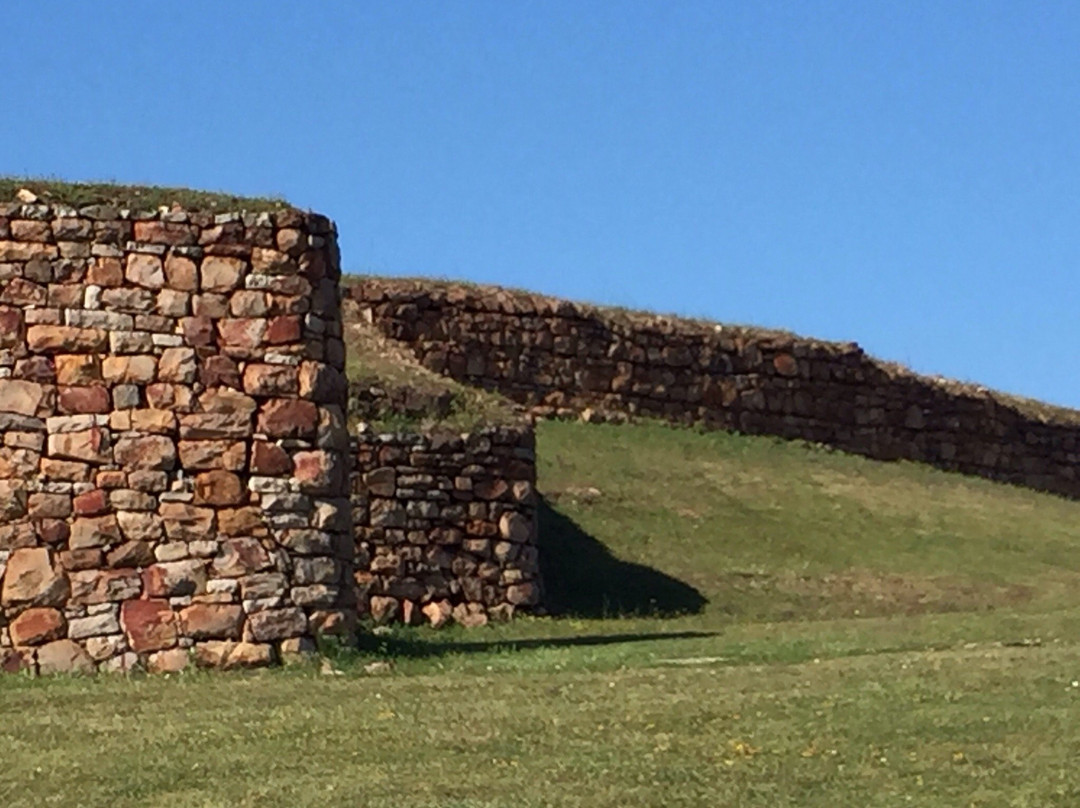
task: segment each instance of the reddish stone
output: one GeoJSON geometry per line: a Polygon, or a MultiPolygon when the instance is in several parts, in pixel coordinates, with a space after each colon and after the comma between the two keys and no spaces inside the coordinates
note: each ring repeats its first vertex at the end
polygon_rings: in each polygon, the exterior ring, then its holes
{"type": "Polygon", "coordinates": [[[195,264],[190,258],[171,254],[165,261],[164,270],[168,287],[175,290],[191,292],[197,290],[197,272],[195,264]]]}
{"type": "Polygon", "coordinates": [[[246,264],[243,260],[229,257],[210,255],[203,260],[200,272],[200,286],[203,291],[220,292],[230,292],[238,286],[246,268],[246,264]]]}
{"type": "Polygon", "coordinates": [[[33,671],[35,666],[33,651],[28,649],[6,648],[0,647],[0,673],[18,673],[22,671],[33,671]]]}
{"type": "Polygon", "coordinates": [[[252,251],[252,267],[255,273],[278,275],[295,271],[295,262],[286,254],[277,250],[257,247],[252,251]]]}
{"type": "Polygon", "coordinates": [[[64,458],[98,464],[109,462],[107,439],[107,433],[97,426],[82,431],[52,434],[48,435],[48,455],[55,458],[64,458]]]}
{"type": "Polygon", "coordinates": [[[185,347],[174,347],[163,350],[158,362],[158,378],[163,381],[184,384],[189,384],[195,380],[196,372],[196,361],[194,349],[185,347]]]}
{"type": "Polygon", "coordinates": [[[234,221],[210,227],[204,227],[200,235],[199,244],[204,246],[215,245],[243,245],[245,241],[245,230],[242,222],[234,221]]]}
{"type": "Polygon", "coordinates": [[[10,551],[17,549],[33,547],[36,543],[36,534],[33,524],[23,522],[14,524],[0,524],[0,550],[10,551]]]}
{"type": "Polygon", "coordinates": [[[23,318],[21,310],[5,308],[7,309],[0,309],[0,346],[9,347],[14,347],[22,341],[22,332],[23,318]]]}
{"type": "Polygon", "coordinates": [[[278,445],[265,441],[255,441],[252,445],[250,468],[251,472],[258,475],[273,476],[288,474],[292,471],[292,462],[287,452],[278,445]]]}
{"type": "Polygon", "coordinates": [[[37,660],[39,673],[43,675],[53,674],[82,673],[92,673],[97,669],[91,658],[79,644],[69,639],[60,639],[42,646],[37,650],[37,660]]]}
{"type": "Polygon", "coordinates": [[[58,406],[60,412],[64,414],[99,413],[108,413],[111,409],[111,403],[108,389],[101,386],[59,387],[58,406]]]}
{"type": "Polygon", "coordinates": [[[91,468],[88,464],[50,458],[42,458],[40,462],[40,472],[43,479],[49,481],[76,482],[85,482],[91,479],[91,468]]]}
{"type": "Polygon", "coordinates": [[[197,470],[223,469],[231,471],[242,471],[247,463],[246,443],[242,441],[215,440],[195,441],[181,441],[177,444],[181,465],[184,469],[197,470]]]}
{"type": "Polygon", "coordinates": [[[259,542],[251,538],[236,538],[223,541],[220,546],[218,555],[213,559],[212,566],[213,571],[216,576],[229,578],[238,577],[265,570],[273,565],[269,555],[259,542]]]}
{"type": "Polygon", "coordinates": [[[233,438],[244,438],[250,436],[252,431],[250,412],[241,411],[228,412],[210,412],[194,413],[182,416],[180,420],[180,437],[184,440],[219,440],[233,438]]]}
{"type": "Polygon", "coordinates": [[[75,514],[79,516],[95,516],[105,513],[108,509],[108,503],[106,492],[101,489],[95,489],[79,495],[75,497],[73,503],[75,514]]]}
{"type": "Polygon", "coordinates": [[[204,603],[196,603],[182,610],[179,614],[184,635],[196,639],[240,639],[244,615],[240,605],[204,603]]]}
{"type": "Polygon", "coordinates": [[[213,322],[209,317],[201,316],[184,317],[180,321],[185,342],[189,345],[195,347],[212,346],[214,338],[213,322]]]}
{"type": "Polygon", "coordinates": [[[188,650],[183,648],[174,648],[150,654],[147,660],[147,670],[152,673],[176,673],[182,671],[188,667],[190,660],[188,650]]]}
{"type": "Polygon", "coordinates": [[[106,490],[127,487],[127,476],[125,472],[116,470],[100,470],[94,477],[94,482],[98,487],[106,490]]]}
{"type": "Polygon", "coordinates": [[[82,571],[72,571],[69,576],[71,583],[71,605],[89,605],[108,602],[116,602],[138,597],[142,589],[142,582],[138,572],[134,570],[107,570],[90,569],[82,571]]]}
{"type": "Polygon", "coordinates": [[[57,383],[61,385],[84,385],[99,383],[102,379],[102,375],[100,358],[94,354],[59,354],[54,357],[54,364],[57,383]]]}
{"type": "Polygon", "coordinates": [[[153,381],[157,370],[157,357],[148,355],[133,355],[107,356],[102,363],[102,375],[105,380],[115,384],[146,384],[153,381]]]}
{"type": "Polygon", "coordinates": [[[172,597],[204,594],[207,578],[205,561],[193,559],[172,562],[163,562],[149,566],[142,572],[142,581],[148,597],[172,597]]]}
{"type": "Polygon", "coordinates": [[[188,503],[176,502],[163,502],[159,508],[159,512],[167,534],[171,540],[191,541],[204,539],[213,536],[214,511],[208,508],[196,507],[188,503]]]}
{"type": "Polygon", "coordinates": [[[109,567],[114,568],[127,568],[142,567],[152,564],[154,560],[153,546],[149,542],[135,541],[128,541],[114,548],[107,553],[106,560],[109,567]]]}
{"type": "Polygon", "coordinates": [[[103,564],[103,554],[101,550],[93,548],[63,551],[59,555],[60,565],[65,569],[71,571],[87,570],[100,568],[103,564]]]}
{"type": "Polygon", "coordinates": [[[42,406],[46,401],[47,388],[38,383],[24,380],[0,379],[0,412],[13,413],[28,416],[50,413],[42,412],[42,406]]]}
{"type": "Polygon", "coordinates": [[[58,519],[44,519],[35,524],[36,533],[39,538],[44,544],[51,545],[59,545],[68,540],[70,533],[70,527],[66,521],[58,519]]]}
{"type": "Polygon", "coordinates": [[[261,642],[280,640],[305,634],[307,630],[307,620],[303,610],[296,608],[286,608],[284,609],[270,609],[252,613],[248,617],[248,627],[254,639],[261,642]]]}
{"type": "Polygon", "coordinates": [[[69,541],[69,549],[83,549],[89,547],[103,547],[121,540],[121,533],[116,517],[112,515],[103,515],[95,517],[78,517],[71,523],[71,535],[69,541]]]}
{"type": "Polygon", "coordinates": [[[55,382],[55,374],[54,367],[51,357],[43,356],[32,356],[17,361],[14,375],[18,378],[35,381],[41,383],[55,382]]]}
{"type": "Polygon", "coordinates": [[[176,645],[178,638],[176,619],[168,600],[129,600],[124,602],[121,607],[120,621],[132,650],[138,653],[162,650],[176,645]]]}
{"type": "Polygon", "coordinates": [[[0,294],[0,302],[16,304],[22,306],[43,306],[46,302],[46,288],[23,278],[16,277],[9,281],[0,294]]]}
{"type": "Polygon", "coordinates": [[[194,501],[195,505],[204,504],[215,506],[235,505],[243,503],[247,498],[247,492],[240,479],[236,474],[222,470],[214,470],[198,474],[195,480],[194,501]]]}
{"type": "Polygon", "coordinates": [[[256,400],[236,390],[218,387],[204,391],[199,397],[199,407],[202,412],[209,413],[243,413],[248,416],[252,416],[257,408],[256,400]]]}
{"type": "Polygon", "coordinates": [[[146,393],[147,404],[152,408],[162,410],[170,410],[174,412],[190,412],[193,407],[194,395],[189,386],[160,382],[146,386],[146,393]]]}
{"type": "Polygon", "coordinates": [[[515,605],[532,604],[537,602],[539,598],[539,590],[534,584],[526,582],[508,587],[506,595],[506,598],[509,603],[515,605]]]}
{"type": "Polygon", "coordinates": [[[275,345],[295,342],[300,339],[302,328],[302,318],[296,315],[274,317],[269,322],[264,339],[267,344],[275,345]]]}
{"type": "Polygon", "coordinates": [[[250,395],[265,397],[295,395],[298,391],[298,373],[297,368],[286,365],[264,364],[252,363],[245,368],[243,376],[243,390],[250,395]]]}
{"type": "Polygon", "coordinates": [[[790,354],[782,353],[775,356],[773,360],[773,364],[777,372],[782,376],[789,377],[795,377],[798,373],[798,363],[790,354]]]}
{"type": "Polygon", "coordinates": [[[218,512],[218,532],[224,536],[248,536],[264,534],[266,529],[262,517],[262,512],[257,506],[232,509],[223,509],[218,512]]]}
{"type": "Polygon", "coordinates": [[[260,410],[258,422],[258,430],[273,438],[310,437],[314,435],[318,422],[318,407],[310,401],[294,399],[274,399],[263,404],[260,410]]]}
{"type": "Polygon", "coordinates": [[[123,437],[118,440],[114,452],[115,463],[129,469],[153,469],[167,471],[175,467],[177,457],[176,448],[172,439],[163,435],[141,435],[134,437],[123,437]]]}
{"type": "Polygon", "coordinates": [[[138,221],[134,223],[134,241],[172,246],[190,246],[198,243],[198,228],[186,223],[166,222],[154,220],[138,221]]]}
{"type": "Polygon", "coordinates": [[[422,607],[421,611],[428,620],[433,628],[439,628],[447,623],[451,619],[452,611],[452,607],[449,601],[442,600],[431,602],[422,607]]]}
{"type": "Polygon", "coordinates": [[[296,228],[283,228],[277,231],[275,238],[275,243],[279,251],[295,257],[302,253],[307,244],[307,241],[302,231],[296,228]]]}
{"type": "Polygon", "coordinates": [[[218,668],[227,670],[232,669],[263,667],[272,664],[274,660],[273,646],[269,644],[210,640],[196,644],[195,649],[196,664],[202,667],[218,668]]]}
{"type": "Polygon", "coordinates": [[[237,363],[228,356],[216,355],[201,359],[199,367],[199,378],[205,387],[214,387],[223,386],[240,389],[242,385],[240,373],[237,363]]]}
{"type": "Polygon", "coordinates": [[[245,351],[252,351],[263,344],[263,338],[266,331],[267,321],[261,318],[225,318],[218,321],[217,325],[221,342],[225,347],[241,349],[245,351]]]}
{"type": "Polygon", "coordinates": [[[0,604],[7,606],[15,605],[54,606],[62,605],[69,592],[68,580],[63,572],[54,568],[50,551],[45,548],[21,548],[13,551],[8,560],[0,594],[0,604]]]}
{"type": "Polygon", "coordinates": [[[399,602],[395,598],[379,596],[372,596],[369,601],[369,607],[371,616],[374,621],[381,624],[391,622],[397,617],[399,608],[399,602]]]}
{"type": "Polygon", "coordinates": [[[136,285],[152,289],[162,289],[165,284],[165,278],[161,257],[144,253],[127,254],[125,277],[136,285]]]}
{"type": "Polygon", "coordinates": [[[116,287],[123,285],[123,267],[121,262],[118,258],[110,257],[99,257],[94,259],[87,272],[86,283],[104,287],[116,287]]]}
{"type": "Polygon", "coordinates": [[[12,642],[17,646],[38,645],[62,637],[66,629],[66,623],[62,613],[56,609],[50,608],[30,608],[17,615],[11,622],[9,628],[12,642]]]}
{"type": "Polygon", "coordinates": [[[339,455],[321,450],[295,452],[293,456],[294,468],[294,477],[299,481],[301,492],[317,494],[333,494],[344,485],[344,468],[339,455]]]}
{"type": "Polygon", "coordinates": [[[108,332],[100,329],[71,327],[54,325],[32,325],[27,330],[27,342],[31,351],[37,353],[73,353],[104,352],[108,351],[108,332]]]}

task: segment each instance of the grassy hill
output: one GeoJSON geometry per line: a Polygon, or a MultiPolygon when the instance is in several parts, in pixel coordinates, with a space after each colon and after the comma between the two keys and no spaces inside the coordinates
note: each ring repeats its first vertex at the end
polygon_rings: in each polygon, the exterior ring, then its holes
{"type": "Polygon", "coordinates": [[[583,806],[1068,806],[1080,804],[1080,725],[1080,503],[909,464],[878,463],[800,444],[651,425],[609,426],[551,422],[538,427],[544,551],[555,614],[471,631],[399,628],[369,637],[363,653],[339,653],[332,672],[311,667],[253,673],[89,680],[0,679],[1,804],[222,805],[583,806]]]}

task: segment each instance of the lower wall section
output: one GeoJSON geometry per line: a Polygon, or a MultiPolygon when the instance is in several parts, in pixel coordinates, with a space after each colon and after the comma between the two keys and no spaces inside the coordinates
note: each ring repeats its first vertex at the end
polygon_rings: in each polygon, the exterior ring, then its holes
{"type": "Polygon", "coordinates": [[[352,482],[359,612],[379,622],[431,623],[437,627],[451,620],[470,626],[512,616],[515,610],[536,607],[541,597],[536,532],[535,450],[533,429],[524,426],[488,428],[466,435],[360,434],[355,445],[356,464],[352,482]]]}
{"type": "MultiPolygon", "coordinates": [[[[225,471],[200,474],[194,480],[196,504],[137,489],[87,489],[76,495],[58,490],[29,494],[31,500],[72,501],[78,516],[70,523],[69,549],[60,551],[42,545],[0,552],[5,619],[0,667],[8,671],[29,670],[43,673],[144,668],[154,671],[180,670],[192,662],[209,667],[249,667],[273,663],[282,656],[314,649],[315,632],[348,630],[353,619],[342,607],[343,580],[351,570],[351,541],[346,541],[349,512],[346,500],[314,502],[293,481],[264,478],[255,485],[263,491],[252,505],[237,476],[225,471]],[[125,510],[112,509],[121,499],[125,510]]],[[[16,501],[27,498],[25,491],[8,492],[16,501]]]]}

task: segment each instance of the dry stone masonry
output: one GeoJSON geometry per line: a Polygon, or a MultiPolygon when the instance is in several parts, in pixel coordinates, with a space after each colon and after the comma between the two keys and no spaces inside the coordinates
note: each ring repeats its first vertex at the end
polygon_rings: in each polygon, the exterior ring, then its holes
{"type": "Polygon", "coordinates": [[[979,388],[927,378],[869,357],[854,343],[827,343],[779,333],[602,309],[526,293],[436,282],[368,279],[348,290],[366,318],[387,336],[407,344],[425,366],[463,382],[500,392],[542,416],[584,415],[590,418],[645,416],[724,429],[802,439],[885,460],[906,459],[1073,497],[1080,495],[1080,413],[1023,402],[979,388]]]}
{"type": "MultiPolygon", "coordinates": [[[[542,604],[537,551],[534,435],[527,422],[481,426],[466,434],[382,432],[361,426],[350,444],[336,232],[328,218],[283,207],[272,212],[219,214],[173,207],[149,211],[37,203],[0,204],[0,671],[178,670],[192,663],[223,668],[263,665],[311,649],[321,634],[352,635],[356,619],[480,625],[542,604]]],[[[503,394],[539,415],[613,419],[638,416],[814,441],[881,459],[905,458],[1075,497],[1080,496],[1080,414],[1011,399],[979,388],[929,379],[869,358],[854,344],[825,343],[777,333],[601,309],[528,294],[433,282],[367,280],[348,289],[366,321],[410,350],[429,369],[503,394]]],[[[454,398],[439,392],[386,390],[366,383],[353,392],[354,418],[449,411],[454,398]]]]}
{"type": "Polygon", "coordinates": [[[436,627],[452,620],[468,627],[510,618],[516,609],[534,608],[541,599],[536,533],[535,446],[531,425],[480,428],[467,434],[381,434],[365,429],[356,437],[353,485],[353,516],[356,529],[356,576],[360,609],[378,622],[429,623],[436,627]]]}
{"type": "Polygon", "coordinates": [[[348,466],[336,234],[329,219],[289,209],[269,213],[220,215],[176,209],[140,212],[99,205],[79,209],[47,204],[0,204],[0,667],[6,670],[176,670],[194,661],[216,667],[259,665],[310,647],[319,632],[349,631],[356,614],[348,466]]]}

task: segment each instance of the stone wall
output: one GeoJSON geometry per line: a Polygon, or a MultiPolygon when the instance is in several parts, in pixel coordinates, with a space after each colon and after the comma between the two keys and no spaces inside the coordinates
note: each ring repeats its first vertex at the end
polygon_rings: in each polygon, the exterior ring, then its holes
{"type": "Polygon", "coordinates": [[[379,622],[398,620],[408,623],[428,622],[437,627],[451,620],[469,626],[510,618],[516,609],[536,607],[541,597],[536,539],[535,449],[531,426],[486,427],[467,434],[379,434],[368,429],[360,432],[354,445],[353,516],[356,533],[356,575],[360,612],[379,622]]]}
{"type": "Polygon", "coordinates": [[[345,393],[335,230],[326,217],[285,209],[273,213],[216,215],[176,209],[138,213],[98,205],[77,209],[40,204],[0,205],[0,666],[8,670],[177,669],[192,659],[209,666],[255,665],[310,646],[319,631],[349,631],[355,612],[344,415],[345,393]]]}
{"type": "Polygon", "coordinates": [[[646,416],[722,429],[802,439],[883,460],[907,459],[1073,497],[1080,496],[1080,414],[1007,397],[978,387],[924,377],[868,356],[855,343],[828,343],[780,333],[603,309],[525,293],[436,282],[366,279],[347,290],[367,318],[387,336],[409,345],[424,365],[466,383],[498,391],[542,416],[584,415],[591,418],[646,416]]]}

